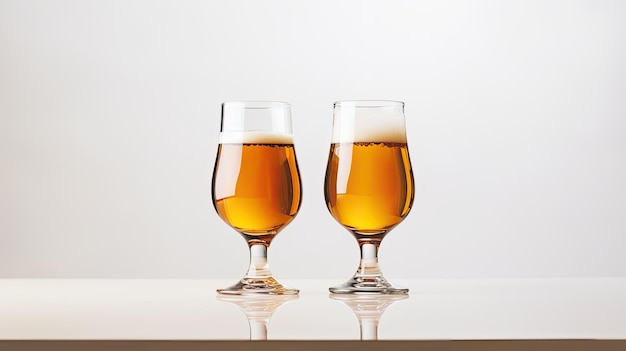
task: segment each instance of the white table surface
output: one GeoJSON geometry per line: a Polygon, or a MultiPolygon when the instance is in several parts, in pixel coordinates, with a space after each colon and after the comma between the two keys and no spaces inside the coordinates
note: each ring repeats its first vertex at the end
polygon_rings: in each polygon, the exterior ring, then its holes
{"type": "MultiPolygon", "coordinates": [[[[76,339],[81,340],[177,340],[250,339],[248,319],[237,305],[217,299],[215,289],[232,284],[232,280],[77,280],[0,279],[0,340],[76,339]]],[[[409,298],[396,302],[384,311],[378,327],[378,339],[424,340],[495,339],[626,339],[626,278],[605,278],[583,279],[436,280],[394,280],[410,290],[409,298]]],[[[359,324],[354,312],[343,302],[330,299],[327,288],[342,280],[296,280],[281,279],[282,283],[302,289],[299,297],[280,306],[274,313],[268,326],[268,340],[359,339],[359,324]]]]}

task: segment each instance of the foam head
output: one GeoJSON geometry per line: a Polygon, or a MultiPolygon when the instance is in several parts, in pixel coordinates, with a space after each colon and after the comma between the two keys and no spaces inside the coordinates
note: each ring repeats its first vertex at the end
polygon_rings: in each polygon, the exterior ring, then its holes
{"type": "Polygon", "coordinates": [[[239,132],[220,132],[220,144],[289,144],[293,144],[293,136],[292,134],[264,131],[243,131],[239,132]]]}
{"type": "Polygon", "coordinates": [[[332,143],[359,142],[373,142],[406,143],[406,132],[403,108],[403,103],[394,101],[348,101],[335,103],[334,112],[332,143]]]}

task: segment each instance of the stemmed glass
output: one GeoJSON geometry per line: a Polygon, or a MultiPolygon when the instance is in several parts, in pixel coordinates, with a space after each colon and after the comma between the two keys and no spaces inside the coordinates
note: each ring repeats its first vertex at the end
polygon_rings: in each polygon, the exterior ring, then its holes
{"type": "Polygon", "coordinates": [[[222,111],[220,141],[212,181],[212,197],[214,206],[219,216],[247,241],[250,252],[250,263],[246,275],[237,283],[225,289],[218,289],[218,293],[236,295],[261,294],[298,294],[298,290],[285,287],[273,278],[267,260],[267,249],[274,238],[297,214],[301,201],[301,181],[294,148],[290,104],[282,102],[258,101],[222,103],[222,111]]]}
{"type": "Polygon", "coordinates": [[[412,206],[414,194],[414,182],[407,144],[404,115],[404,103],[397,101],[342,101],[334,103],[334,112],[332,138],[325,179],[325,196],[327,207],[334,218],[354,235],[360,247],[361,258],[359,267],[353,277],[345,283],[328,289],[333,293],[367,293],[400,294],[408,293],[408,289],[395,287],[384,278],[378,263],[378,249],[383,238],[406,217],[412,206]]]}

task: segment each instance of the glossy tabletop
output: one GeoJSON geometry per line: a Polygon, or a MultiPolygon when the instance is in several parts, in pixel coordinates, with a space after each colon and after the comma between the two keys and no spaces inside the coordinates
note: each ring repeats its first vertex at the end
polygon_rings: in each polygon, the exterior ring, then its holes
{"type": "Polygon", "coordinates": [[[342,280],[281,280],[286,284],[300,289],[301,293],[295,298],[218,298],[215,289],[229,285],[232,280],[60,280],[10,279],[0,280],[0,340],[246,340],[266,333],[268,340],[359,340],[363,331],[365,337],[383,340],[550,339],[626,339],[626,278],[605,278],[577,279],[428,280],[394,280],[411,290],[407,298],[359,296],[329,296],[328,287],[342,280]]]}

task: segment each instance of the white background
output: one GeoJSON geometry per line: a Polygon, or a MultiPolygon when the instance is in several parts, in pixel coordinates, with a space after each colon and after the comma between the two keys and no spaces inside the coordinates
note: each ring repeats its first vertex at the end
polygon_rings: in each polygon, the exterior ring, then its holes
{"type": "Polygon", "coordinates": [[[0,0],[0,277],[240,278],[248,262],[245,242],[217,216],[210,201],[210,180],[218,142],[220,102],[247,99],[287,100],[293,104],[296,149],[303,178],[304,202],[298,217],[278,236],[269,253],[273,271],[278,278],[348,278],[356,268],[358,252],[354,239],[327,213],[323,198],[323,180],[332,122],[332,101],[343,99],[393,99],[406,101],[407,130],[417,189],[413,212],[383,242],[380,260],[388,278],[626,276],[626,1],[42,1],[0,0]]]}

